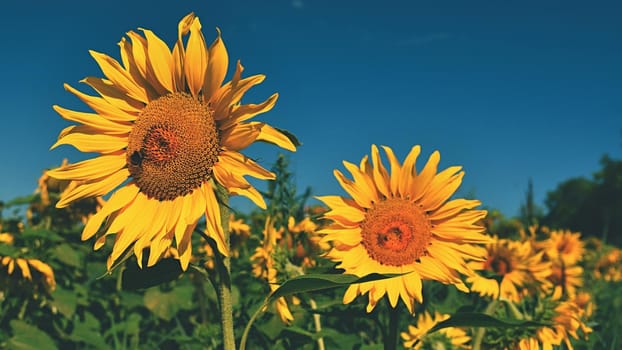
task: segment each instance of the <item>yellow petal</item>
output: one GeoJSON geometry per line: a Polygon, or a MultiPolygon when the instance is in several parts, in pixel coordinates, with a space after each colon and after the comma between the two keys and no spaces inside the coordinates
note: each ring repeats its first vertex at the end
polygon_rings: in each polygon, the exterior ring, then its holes
{"type": "Polygon", "coordinates": [[[122,168],[126,165],[126,160],[125,153],[110,155],[104,155],[91,159],[53,169],[46,172],[49,176],[59,179],[83,180],[87,180],[98,177],[107,176],[116,171],[122,168]]]}
{"type": "Polygon", "coordinates": [[[210,46],[209,51],[208,65],[204,81],[203,92],[203,97],[205,102],[210,101],[212,97],[221,86],[227,71],[228,65],[228,56],[227,51],[221,37],[221,32],[217,27],[218,36],[210,46]]]}
{"type": "Polygon", "coordinates": [[[261,130],[263,123],[246,123],[242,124],[238,124],[225,130],[221,130],[221,145],[228,150],[237,151],[243,150],[255,141],[261,132],[261,130]]]}
{"type": "Polygon", "coordinates": [[[217,200],[213,189],[211,185],[207,184],[201,187],[205,196],[206,204],[206,214],[207,234],[216,241],[217,247],[220,253],[226,256],[229,256],[229,250],[225,242],[225,235],[222,228],[222,223],[220,213],[220,205],[217,200]]]}
{"type": "Polygon", "coordinates": [[[80,132],[84,129],[77,127],[70,127],[71,129],[66,129],[63,136],[53,145],[49,149],[53,149],[62,144],[68,144],[73,146],[83,152],[96,152],[104,154],[111,153],[121,150],[127,147],[128,143],[128,136],[116,136],[101,134],[88,134],[80,132]]]}
{"type": "Polygon", "coordinates": [[[279,95],[278,93],[275,93],[263,102],[259,104],[243,104],[234,106],[229,117],[223,120],[223,125],[222,123],[221,129],[225,129],[231,126],[242,122],[250,119],[259,114],[267,112],[273,108],[277,100],[279,95]]]}
{"type": "Polygon", "coordinates": [[[123,67],[116,60],[105,54],[90,50],[88,50],[99,66],[106,77],[118,88],[119,88],[133,98],[139,101],[148,101],[147,96],[144,90],[136,84],[129,73],[123,69],[123,67]]]}
{"type": "Polygon", "coordinates": [[[418,145],[415,146],[413,146],[405,159],[401,169],[401,174],[400,176],[401,180],[398,185],[400,193],[404,196],[410,194],[409,191],[416,175],[416,161],[422,148],[418,145]]]}
{"type": "MultiPolygon", "coordinates": [[[[79,81],[88,85],[89,85],[103,97],[107,101],[111,104],[129,113],[139,114],[145,106],[149,99],[138,100],[131,97],[126,93],[118,88],[114,83],[108,80],[95,77],[87,77],[79,81]]],[[[143,94],[147,97],[146,92],[143,94]]],[[[144,87],[140,88],[144,90],[144,87]]]]}
{"type": "Polygon", "coordinates": [[[412,201],[418,201],[422,197],[428,186],[433,179],[437,171],[439,160],[440,162],[440,154],[438,151],[434,151],[430,156],[426,164],[421,172],[413,181],[409,193],[413,196],[412,201]]]}
{"type": "Polygon", "coordinates": [[[377,191],[375,184],[372,179],[369,175],[363,172],[355,165],[347,161],[343,161],[343,164],[346,168],[351,174],[353,178],[355,185],[364,193],[366,197],[370,198],[370,202],[375,202],[379,199],[377,191]]]}
{"type": "Polygon", "coordinates": [[[22,273],[22,275],[25,279],[32,280],[32,278],[31,273],[26,260],[21,258],[18,258],[15,260],[20,269],[22,273]]]}
{"type": "Polygon", "coordinates": [[[132,121],[136,120],[136,116],[120,109],[117,107],[111,104],[104,99],[100,97],[96,97],[85,94],[75,89],[68,84],[64,84],[65,89],[75,95],[87,105],[100,115],[105,118],[110,120],[123,122],[132,121]]]}
{"type": "Polygon", "coordinates": [[[355,204],[350,202],[350,203],[344,198],[340,196],[320,196],[315,198],[323,202],[330,208],[334,211],[339,211],[352,222],[362,222],[365,218],[365,213],[362,208],[355,204]]]}
{"type": "MultiPolygon", "coordinates": [[[[421,203],[425,211],[434,211],[453,195],[460,185],[465,172],[461,172],[446,179],[440,175],[445,175],[446,171],[443,171],[436,176],[429,186],[427,191],[421,199],[421,203]]],[[[462,167],[454,167],[446,169],[449,173],[454,172],[462,167]]]]}
{"type": "Polygon", "coordinates": [[[165,42],[163,41],[150,30],[144,29],[139,29],[144,33],[147,43],[147,65],[148,73],[151,72],[157,80],[160,86],[170,92],[176,91],[175,90],[173,79],[173,61],[171,52],[165,42]]]}
{"type": "Polygon", "coordinates": [[[61,208],[67,206],[71,202],[75,200],[87,197],[103,195],[111,191],[125,181],[130,175],[128,169],[122,169],[117,172],[110,175],[104,178],[96,179],[91,182],[79,185],[72,190],[63,193],[60,200],[56,205],[57,208],[61,208]]]}
{"type": "Polygon", "coordinates": [[[438,208],[438,209],[430,214],[430,220],[434,223],[438,221],[447,219],[456,215],[464,210],[472,209],[482,204],[479,200],[456,199],[445,203],[442,207],[438,208]]]}
{"type": "Polygon", "coordinates": [[[208,58],[209,58],[205,40],[201,31],[201,25],[199,20],[197,17],[192,23],[190,30],[190,35],[188,41],[184,64],[184,70],[187,83],[193,97],[197,98],[200,90],[202,89],[204,83],[204,79],[208,64],[208,58]]]}
{"type": "Polygon", "coordinates": [[[376,145],[371,145],[372,153],[372,158],[373,172],[372,172],[375,184],[380,193],[387,198],[391,196],[391,192],[389,186],[389,177],[388,173],[383,164],[380,158],[378,149],[376,145]]]}
{"type": "Polygon", "coordinates": [[[364,188],[366,185],[360,185],[346,178],[340,171],[335,169],[333,173],[342,187],[352,198],[357,204],[364,208],[369,208],[372,206],[372,202],[375,198],[368,189],[364,188]]]}
{"type": "Polygon", "coordinates": [[[225,167],[232,172],[242,175],[248,175],[259,179],[270,180],[274,179],[275,175],[271,172],[265,169],[249,158],[238,152],[232,151],[221,151],[218,157],[218,162],[222,163],[221,166],[225,167]]]}
{"type": "Polygon", "coordinates": [[[138,193],[139,189],[133,182],[116,191],[97,213],[92,216],[87,222],[82,233],[82,240],[87,240],[95,234],[100,227],[106,217],[133,201],[138,193]]]}
{"type": "Polygon", "coordinates": [[[382,146],[389,160],[391,166],[390,175],[390,187],[391,193],[395,196],[399,195],[399,179],[401,172],[401,168],[400,164],[393,151],[390,147],[386,146],[382,146]]]}
{"type": "Polygon", "coordinates": [[[63,118],[67,120],[76,122],[99,130],[103,133],[110,134],[119,134],[117,135],[129,134],[132,128],[131,124],[124,122],[115,122],[104,118],[98,114],[78,112],[66,109],[54,104],[53,109],[63,118]]]}

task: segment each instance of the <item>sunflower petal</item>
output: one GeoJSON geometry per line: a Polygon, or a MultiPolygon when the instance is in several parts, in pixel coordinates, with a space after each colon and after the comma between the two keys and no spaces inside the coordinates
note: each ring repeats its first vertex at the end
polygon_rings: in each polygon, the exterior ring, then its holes
{"type": "Polygon", "coordinates": [[[221,32],[217,27],[218,36],[211,45],[209,49],[209,55],[206,75],[204,80],[203,93],[203,98],[205,102],[211,101],[212,97],[221,86],[227,71],[228,65],[228,56],[227,51],[221,37],[221,32]]]}
{"type": "Polygon", "coordinates": [[[126,165],[125,153],[110,155],[105,155],[68,165],[57,168],[46,172],[49,176],[59,179],[82,180],[88,180],[97,177],[107,176],[117,171],[126,165]]]}
{"type": "Polygon", "coordinates": [[[192,23],[190,29],[190,34],[187,45],[187,49],[185,54],[183,66],[187,83],[190,91],[193,97],[197,98],[200,90],[202,89],[207,68],[209,55],[203,35],[201,31],[201,24],[198,18],[195,18],[192,23]]]}
{"type": "Polygon", "coordinates": [[[173,78],[173,61],[171,52],[165,42],[157,36],[150,30],[139,28],[144,34],[147,42],[147,73],[152,72],[157,81],[166,91],[171,92],[175,90],[173,78]]]}
{"type": "Polygon", "coordinates": [[[89,182],[79,185],[70,191],[63,193],[60,200],[56,205],[57,208],[62,208],[66,206],[71,202],[75,200],[87,197],[103,195],[111,191],[125,181],[130,175],[128,169],[122,169],[104,178],[99,179],[95,179],[89,182]]]}

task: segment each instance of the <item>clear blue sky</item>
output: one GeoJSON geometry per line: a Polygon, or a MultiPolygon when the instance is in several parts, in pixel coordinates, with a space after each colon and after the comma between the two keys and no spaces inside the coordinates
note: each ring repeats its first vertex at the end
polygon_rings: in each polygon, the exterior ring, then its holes
{"type": "MultiPolygon", "coordinates": [[[[460,193],[471,194],[507,215],[516,215],[530,176],[533,180],[538,203],[560,182],[574,176],[589,176],[599,168],[598,160],[605,152],[616,158],[622,158],[622,6],[619,1],[501,1],[330,1],[326,0],[240,1],[104,1],[8,2],[1,7],[0,22],[3,49],[0,58],[2,113],[0,199],[5,200],[33,192],[42,169],[59,164],[65,156],[74,162],[85,157],[67,146],[48,151],[62,128],[69,125],[50,108],[54,104],[86,112],[87,108],[61,86],[65,81],[88,92],[78,81],[87,76],[103,76],[87,51],[93,49],[119,58],[117,42],[128,29],[151,28],[171,45],[175,40],[178,20],[192,10],[201,18],[206,38],[211,41],[220,26],[231,60],[241,59],[248,75],[262,73],[268,78],[245,99],[256,103],[277,90],[281,96],[274,110],[257,118],[295,133],[304,144],[291,158],[299,189],[311,185],[316,195],[343,194],[331,172],[345,159],[357,163],[373,143],[392,146],[401,160],[413,144],[421,144],[426,158],[435,148],[441,151],[441,167],[463,164],[466,174],[460,193]]],[[[253,146],[246,153],[268,166],[276,159],[277,147],[253,146]]]]}

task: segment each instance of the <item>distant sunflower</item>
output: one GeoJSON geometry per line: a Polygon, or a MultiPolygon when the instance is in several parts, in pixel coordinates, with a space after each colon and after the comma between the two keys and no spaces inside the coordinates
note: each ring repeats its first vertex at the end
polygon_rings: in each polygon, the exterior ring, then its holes
{"type": "MultiPolygon", "coordinates": [[[[278,273],[274,257],[275,251],[277,248],[277,241],[282,237],[284,229],[282,228],[277,230],[274,226],[270,216],[266,220],[264,231],[264,238],[261,246],[257,247],[254,254],[250,257],[253,267],[253,274],[257,277],[264,278],[269,284],[272,293],[279,287],[277,275],[278,273]]],[[[276,313],[284,324],[290,324],[294,319],[285,297],[280,297],[275,301],[276,313]]],[[[295,304],[300,302],[295,296],[292,300],[295,304]]]]}
{"type": "Polygon", "coordinates": [[[504,239],[496,239],[493,243],[486,244],[487,254],[485,262],[474,262],[468,263],[473,270],[478,270],[479,274],[474,274],[466,279],[471,283],[471,290],[478,293],[482,296],[488,296],[494,299],[504,298],[517,303],[524,296],[521,291],[527,290],[531,287],[540,290],[547,290],[551,286],[547,279],[551,273],[550,262],[542,262],[542,253],[534,253],[530,241],[521,242],[504,239]]]}
{"type": "Polygon", "coordinates": [[[245,121],[272,108],[278,97],[276,93],[260,104],[241,104],[240,99],[251,87],[263,81],[263,74],[241,79],[242,65],[238,62],[231,82],[222,85],[228,66],[228,55],[219,33],[209,49],[203,36],[199,19],[191,13],[178,22],[178,40],[172,50],[150,30],[141,29],[143,36],[131,30],[119,43],[122,64],[102,53],[90,51],[106,78],[88,77],[82,81],[94,89],[100,96],[88,96],[66,84],[65,88],[96,112],[84,113],[53,106],[63,118],[83,125],[66,127],[52,148],[65,144],[74,145],[79,151],[100,153],[97,157],[49,171],[50,176],[74,181],[77,186],[63,195],[57,206],[63,207],[80,198],[103,195],[114,191],[104,207],[88,221],[81,236],[85,240],[93,237],[108,217],[104,234],[95,242],[95,250],[104,245],[106,235],[116,234],[113,250],[108,261],[108,268],[131,246],[140,266],[144,248],[150,248],[148,266],[154,265],[175,241],[183,270],[187,268],[191,255],[191,234],[200,218],[206,216],[207,232],[216,242],[221,254],[228,254],[221,225],[219,205],[213,188],[219,183],[230,193],[245,196],[262,208],[266,205],[259,192],[245,179],[246,175],[261,179],[274,179],[273,174],[239,152],[257,140],[265,141],[293,151],[296,147],[283,133],[265,123],[245,121]],[[188,35],[187,44],[182,40],[188,35]]]}
{"type": "Polygon", "coordinates": [[[552,230],[549,238],[539,243],[540,247],[544,250],[549,259],[553,261],[560,259],[567,265],[572,265],[583,259],[584,251],[584,244],[580,238],[581,234],[579,233],[574,233],[568,230],[563,231],[559,230],[552,230]]]}
{"type": "MultiPolygon", "coordinates": [[[[579,331],[585,336],[592,332],[592,329],[586,325],[583,319],[584,313],[578,305],[573,301],[564,301],[554,300],[553,305],[549,302],[546,303],[550,309],[545,312],[547,315],[543,321],[550,323],[552,325],[536,328],[534,336],[520,340],[518,349],[522,350],[545,349],[552,349],[552,345],[560,345],[564,343],[569,350],[574,349],[569,338],[579,339],[579,331]]],[[[553,297],[553,299],[559,298],[559,294],[553,297]]]]}
{"type": "Polygon", "coordinates": [[[47,264],[38,259],[14,258],[9,256],[0,257],[0,267],[5,267],[7,275],[11,275],[16,271],[20,271],[23,279],[33,281],[33,271],[35,271],[39,274],[37,276],[42,283],[50,290],[55,289],[56,283],[53,269],[47,264]]]}
{"type": "Polygon", "coordinates": [[[463,329],[452,327],[443,328],[433,334],[428,332],[438,323],[448,319],[450,315],[437,312],[432,315],[426,311],[419,315],[416,326],[408,325],[408,331],[400,334],[405,348],[417,350],[424,348],[429,349],[468,349],[467,343],[472,339],[463,329]]]}
{"type": "Polygon", "coordinates": [[[562,294],[568,297],[574,297],[577,292],[577,288],[583,287],[583,267],[576,265],[567,265],[562,261],[553,261],[551,267],[551,274],[549,278],[555,288],[559,288],[562,294]]]}
{"type": "Polygon", "coordinates": [[[391,165],[390,175],[382,163],[377,146],[371,145],[372,162],[371,166],[366,155],[358,166],[344,160],[344,165],[353,176],[353,180],[347,179],[338,169],[333,172],[341,185],[352,198],[337,196],[317,197],[331,209],[323,216],[333,222],[318,231],[326,242],[332,242],[332,249],[326,254],[331,260],[340,262],[336,267],[344,269],[345,273],[363,276],[374,272],[383,274],[406,273],[399,277],[351,285],[345,292],[343,303],[350,303],[360,294],[370,293],[367,311],[371,312],[379,300],[387,293],[391,306],[395,307],[400,297],[412,314],[415,301],[422,302],[422,280],[434,280],[453,285],[463,291],[469,291],[459,276],[470,272],[466,260],[482,260],[485,255],[485,248],[470,244],[488,242],[489,238],[478,223],[487,213],[483,210],[474,210],[481,202],[477,200],[456,199],[448,201],[459,186],[464,174],[459,166],[453,166],[437,173],[437,169],[440,158],[439,151],[434,151],[420,173],[415,164],[420,151],[420,146],[413,147],[401,166],[390,147],[383,146],[391,165]]]}

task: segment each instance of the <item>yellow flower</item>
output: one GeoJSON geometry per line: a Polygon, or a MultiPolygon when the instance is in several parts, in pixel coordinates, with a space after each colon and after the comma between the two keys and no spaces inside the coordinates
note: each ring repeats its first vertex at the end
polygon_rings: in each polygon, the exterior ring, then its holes
{"type": "Polygon", "coordinates": [[[10,233],[0,233],[0,243],[6,244],[8,245],[12,245],[14,241],[14,236],[10,233]]]}
{"type": "Polygon", "coordinates": [[[450,349],[445,346],[451,345],[451,349],[461,349],[468,348],[466,345],[471,339],[463,329],[452,327],[443,328],[433,334],[428,334],[429,330],[438,323],[447,319],[451,316],[447,314],[442,314],[435,312],[433,317],[427,310],[424,313],[419,315],[416,326],[408,325],[408,332],[403,332],[400,334],[405,348],[413,349],[417,350],[422,348],[422,346],[426,346],[431,349],[450,349]]]}
{"type": "MultiPolygon", "coordinates": [[[[253,265],[253,273],[256,277],[266,279],[269,284],[271,292],[275,291],[279,286],[277,276],[278,271],[275,267],[275,262],[273,256],[277,244],[277,240],[283,235],[283,228],[275,229],[269,217],[266,220],[264,231],[264,237],[262,246],[257,247],[255,252],[250,258],[253,265]]],[[[284,297],[280,297],[275,302],[277,314],[283,323],[290,324],[294,318],[288,306],[287,301],[284,297]]],[[[294,303],[298,303],[298,299],[294,299],[294,303]]]]}
{"type": "Polygon", "coordinates": [[[594,274],[596,278],[603,279],[607,281],[617,282],[622,280],[622,250],[617,248],[613,248],[604,255],[600,257],[596,263],[594,270],[594,274]]]}
{"type": "Polygon", "coordinates": [[[573,298],[576,294],[577,289],[583,285],[583,267],[576,265],[566,265],[561,261],[554,261],[551,266],[551,274],[548,279],[552,282],[554,287],[560,289],[561,294],[573,298]]]}
{"type": "Polygon", "coordinates": [[[102,209],[87,222],[82,234],[84,241],[94,236],[106,220],[103,234],[96,240],[95,249],[101,248],[107,235],[116,234],[114,246],[108,261],[108,269],[126,250],[132,248],[141,267],[144,248],[150,248],[147,266],[153,265],[175,240],[182,268],[187,269],[191,254],[191,235],[201,217],[206,216],[208,234],[217,242],[218,250],[225,255],[229,253],[225,243],[220,214],[214,187],[219,183],[231,194],[246,196],[263,209],[266,204],[260,194],[244,177],[248,175],[260,179],[273,179],[274,175],[239,152],[256,141],[265,141],[293,151],[296,147],[283,133],[262,122],[246,122],[251,118],[272,108],[278,97],[276,93],[260,104],[241,104],[240,99],[253,86],[263,81],[263,74],[242,79],[242,65],[238,62],[232,81],[222,85],[228,66],[228,55],[220,35],[208,47],[202,33],[200,20],[192,12],[179,22],[177,41],[172,50],[150,30],[140,28],[142,35],[131,30],[119,43],[121,63],[102,53],[90,51],[106,78],[87,77],[82,81],[94,89],[100,96],[87,95],[66,84],[65,88],[89,106],[95,113],[76,112],[54,105],[55,110],[65,119],[78,123],[63,130],[53,148],[63,144],[74,145],[79,151],[100,153],[97,157],[49,171],[50,176],[74,181],[77,186],[64,194],[56,206],[63,207],[76,199],[113,193],[102,209]]]}
{"type": "Polygon", "coordinates": [[[550,236],[548,239],[541,242],[539,244],[545,252],[549,259],[553,261],[560,259],[567,265],[575,264],[583,258],[584,252],[584,245],[580,237],[580,233],[574,233],[568,230],[563,231],[557,230],[550,231],[550,236]]]}
{"type": "Polygon", "coordinates": [[[523,289],[529,286],[542,290],[546,290],[551,286],[547,279],[551,272],[549,262],[542,262],[542,253],[534,254],[530,241],[521,242],[504,239],[497,239],[493,242],[486,245],[487,255],[485,262],[473,262],[468,264],[475,270],[480,270],[483,275],[475,274],[468,277],[467,281],[472,283],[471,290],[478,293],[482,296],[488,296],[494,299],[504,298],[517,303],[524,295],[523,289]]]}
{"type": "Polygon", "coordinates": [[[580,308],[572,301],[560,301],[554,309],[553,315],[550,321],[551,325],[538,328],[535,335],[529,338],[523,339],[519,342],[519,350],[529,350],[540,349],[540,345],[544,349],[552,349],[552,345],[560,345],[563,341],[569,350],[574,349],[570,341],[570,337],[577,339],[579,338],[578,331],[581,330],[586,337],[593,330],[585,324],[582,319],[583,314],[580,308]]]}
{"type": "Polygon", "coordinates": [[[31,268],[38,272],[42,278],[42,281],[47,288],[51,290],[55,289],[56,283],[53,270],[49,265],[37,259],[11,258],[13,257],[5,256],[0,258],[0,265],[6,267],[7,275],[11,275],[16,271],[16,267],[20,271],[23,278],[32,281],[33,279],[31,268]]]}
{"type": "Polygon", "coordinates": [[[437,151],[432,154],[427,163],[419,173],[416,168],[416,160],[420,152],[420,146],[413,147],[401,166],[390,147],[383,147],[391,164],[391,173],[387,172],[380,159],[378,148],[372,144],[372,164],[368,164],[368,156],[364,157],[358,166],[345,161],[344,165],[354,177],[352,181],[336,169],[334,174],[341,185],[352,198],[337,196],[317,197],[331,209],[323,216],[333,222],[318,231],[326,242],[332,242],[333,248],[326,254],[329,259],[340,262],[336,267],[344,269],[345,273],[363,276],[374,272],[383,274],[406,273],[401,276],[382,280],[351,285],[345,292],[343,303],[350,303],[360,294],[370,293],[367,311],[371,312],[379,300],[387,293],[391,306],[395,307],[400,297],[412,314],[415,301],[422,302],[422,280],[434,280],[453,285],[463,291],[468,291],[459,274],[468,274],[470,270],[466,264],[466,260],[484,258],[485,249],[470,243],[484,243],[490,241],[478,223],[486,214],[485,210],[472,210],[481,203],[477,200],[456,199],[448,201],[459,186],[464,174],[459,166],[454,166],[437,173],[440,156],[437,151]]]}

